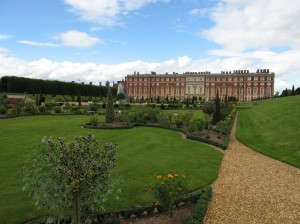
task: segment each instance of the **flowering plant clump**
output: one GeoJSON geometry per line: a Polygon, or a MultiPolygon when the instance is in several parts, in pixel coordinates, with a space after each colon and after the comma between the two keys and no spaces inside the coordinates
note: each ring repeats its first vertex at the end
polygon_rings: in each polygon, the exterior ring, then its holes
{"type": "Polygon", "coordinates": [[[183,194],[187,191],[187,189],[185,181],[185,176],[183,175],[178,174],[174,173],[168,173],[170,174],[162,175],[156,175],[154,179],[154,185],[152,189],[151,187],[151,192],[153,192],[157,204],[163,207],[163,209],[167,211],[171,217],[172,213],[175,202],[178,197],[183,194]]]}

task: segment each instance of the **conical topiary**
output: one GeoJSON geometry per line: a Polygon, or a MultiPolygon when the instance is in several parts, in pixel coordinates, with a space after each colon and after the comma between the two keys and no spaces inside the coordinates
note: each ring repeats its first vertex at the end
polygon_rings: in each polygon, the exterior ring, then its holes
{"type": "Polygon", "coordinates": [[[110,87],[108,87],[107,98],[106,112],[105,115],[106,123],[113,123],[114,121],[114,107],[112,95],[110,87]]]}

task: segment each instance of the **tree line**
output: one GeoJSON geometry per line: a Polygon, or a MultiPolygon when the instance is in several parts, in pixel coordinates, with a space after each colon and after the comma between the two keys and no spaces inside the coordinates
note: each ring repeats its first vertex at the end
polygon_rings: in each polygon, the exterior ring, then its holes
{"type": "MultiPolygon", "coordinates": [[[[292,89],[287,89],[287,88],[284,90],[282,92],[280,96],[282,97],[287,96],[300,95],[300,87],[299,87],[295,89],[294,85],[293,84],[292,89]]],[[[277,95],[279,95],[278,93],[277,95]]]]}
{"type": "MultiPolygon", "coordinates": [[[[17,93],[40,94],[64,95],[79,96],[96,96],[105,97],[107,94],[107,87],[103,86],[98,86],[81,84],[73,82],[66,82],[54,80],[46,80],[26,78],[22,77],[10,76],[5,76],[0,79],[0,91],[4,92],[17,93]]],[[[112,88],[112,94],[115,96],[117,92],[117,88],[112,88]]]]}

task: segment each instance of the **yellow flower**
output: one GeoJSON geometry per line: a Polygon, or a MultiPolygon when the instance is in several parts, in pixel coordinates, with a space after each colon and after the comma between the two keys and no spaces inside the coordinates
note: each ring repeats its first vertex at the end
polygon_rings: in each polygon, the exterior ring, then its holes
{"type": "Polygon", "coordinates": [[[162,178],[161,174],[160,176],[159,174],[157,177],[158,180],[162,178]]]}
{"type": "Polygon", "coordinates": [[[167,178],[173,178],[173,175],[171,174],[166,175],[169,177],[167,178]]]}

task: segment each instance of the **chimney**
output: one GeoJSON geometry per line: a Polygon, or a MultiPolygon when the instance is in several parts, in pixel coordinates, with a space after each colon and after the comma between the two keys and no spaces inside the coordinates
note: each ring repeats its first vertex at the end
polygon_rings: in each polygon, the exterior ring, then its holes
{"type": "Polygon", "coordinates": [[[99,82],[99,86],[102,86],[102,82],[99,82]]]}

